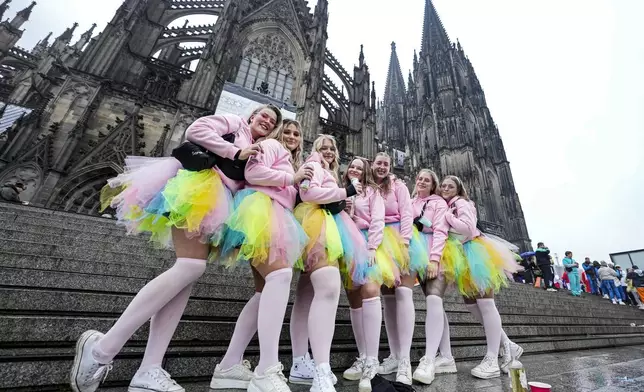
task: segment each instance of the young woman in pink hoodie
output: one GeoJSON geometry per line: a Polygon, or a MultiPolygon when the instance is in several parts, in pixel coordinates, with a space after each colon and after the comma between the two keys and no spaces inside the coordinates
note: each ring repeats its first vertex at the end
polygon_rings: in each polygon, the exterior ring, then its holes
{"type": "Polygon", "coordinates": [[[511,250],[514,246],[498,238],[483,234],[477,228],[477,215],[474,203],[468,199],[467,193],[461,180],[455,176],[447,176],[441,184],[441,194],[449,206],[445,216],[449,226],[449,236],[445,246],[441,262],[441,267],[448,282],[454,283],[463,297],[468,309],[484,326],[487,345],[487,353],[482,362],[471,371],[472,375],[478,378],[488,379],[500,376],[500,368],[498,363],[499,347],[503,343],[504,353],[501,367],[507,372],[512,356],[519,358],[523,351],[521,347],[510,341],[502,328],[501,318],[494,302],[494,293],[507,284],[507,278],[519,269],[511,250]]]}
{"type": "MultiPolygon", "coordinates": [[[[70,383],[75,392],[94,392],[112,368],[111,362],[128,340],[144,323],[150,320],[150,331],[144,358],[130,385],[129,390],[180,392],[184,391],[161,366],[163,357],[188,301],[193,284],[205,271],[211,240],[218,237],[223,223],[230,213],[230,195],[237,190],[240,183],[227,178],[218,168],[195,171],[184,170],[176,158],[127,157],[124,173],[110,180],[102,192],[104,207],[111,205],[116,211],[119,222],[127,227],[129,233],[151,232],[151,240],[166,246],[173,245],[178,258],[174,266],[144,286],[106,335],[92,330],[84,332],[77,342],[70,383]]],[[[245,161],[259,152],[259,146],[253,144],[254,140],[267,135],[279,125],[282,117],[279,109],[270,105],[257,108],[247,120],[234,116],[206,116],[195,121],[186,131],[187,140],[200,146],[223,158],[245,161]]]]}
{"type": "Polygon", "coordinates": [[[435,358],[445,329],[448,338],[447,342],[449,346],[449,327],[443,306],[443,297],[448,284],[440,268],[440,262],[447,238],[448,226],[445,216],[447,209],[447,203],[439,194],[439,181],[437,175],[429,169],[423,169],[417,174],[412,202],[414,213],[414,223],[428,251],[430,261],[426,278],[421,284],[426,297],[427,306],[425,323],[426,353],[413,375],[413,379],[424,384],[431,384],[435,373],[451,373],[456,372],[456,367],[450,350],[446,350],[448,358],[440,357],[435,364],[435,358]]]}
{"type": "Polygon", "coordinates": [[[265,279],[259,302],[257,321],[260,350],[260,359],[246,390],[253,392],[267,392],[277,390],[284,391],[289,390],[282,372],[283,368],[278,357],[279,339],[289,296],[293,268],[299,259],[308,241],[307,235],[292,213],[296,200],[297,191],[294,185],[313,176],[312,169],[303,166],[296,173],[293,167],[293,159],[292,150],[284,146],[286,138],[282,142],[272,137],[259,143],[261,152],[249,160],[245,170],[246,188],[236,193],[234,211],[225,222],[225,230],[222,241],[220,260],[229,265],[233,265],[242,262],[250,262],[252,266],[265,279]]]}
{"type": "Polygon", "coordinates": [[[391,173],[391,158],[385,153],[377,153],[372,166],[372,171],[375,181],[379,186],[385,202],[385,220],[386,226],[383,233],[383,245],[387,253],[392,256],[401,273],[401,280],[395,288],[383,286],[384,310],[385,325],[391,353],[389,357],[383,361],[378,371],[382,374],[397,372],[396,381],[409,385],[412,383],[412,372],[410,360],[410,354],[415,322],[415,312],[413,300],[413,289],[417,275],[422,279],[428,267],[429,259],[426,248],[421,242],[418,233],[414,233],[414,222],[413,210],[409,190],[404,182],[394,177],[391,173]]]}
{"type": "Polygon", "coordinates": [[[329,135],[322,135],[313,142],[313,152],[305,165],[313,169],[313,176],[309,184],[300,184],[300,196],[303,203],[296,208],[295,214],[309,237],[309,241],[303,254],[303,273],[299,281],[291,317],[291,339],[294,358],[302,358],[307,354],[309,339],[316,368],[311,388],[311,392],[334,392],[334,377],[330,367],[330,350],[335,327],[335,319],[343,277],[346,285],[362,285],[366,280],[366,268],[368,264],[368,253],[361,235],[354,222],[344,210],[344,200],[363,191],[361,184],[357,183],[340,188],[338,175],[339,163],[337,146],[334,138],[329,135]]]}
{"type": "MultiPolygon", "coordinates": [[[[246,304],[239,316],[226,353],[220,363],[216,365],[210,385],[211,389],[223,390],[238,389],[247,389],[249,384],[253,377],[250,362],[242,360],[245,351],[258,329],[258,318],[261,296],[266,282],[257,269],[251,266],[255,285],[255,293],[246,304]]],[[[266,139],[275,139],[290,151],[293,170],[297,171],[302,165],[303,132],[300,123],[295,120],[285,119],[280,127],[270,134],[266,139]]]]}
{"type": "Polygon", "coordinates": [[[383,234],[385,226],[385,211],[384,200],[380,193],[379,187],[375,184],[368,160],[361,158],[355,158],[349,165],[344,177],[344,182],[347,186],[357,179],[362,186],[363,192],[347,200],[347,209],[358,227],[364,235],[364,240],[367,245],[370,263],[367,282],[363,286],[347,289],[347,295],[349,300],[351,322],[359,353],[358,357],[352,366],[343,373],[344,378],[350,380],[360,380],[358,387],[360,392],[371,392],[371,381],[377,373],[379,364],[378,357],[382,319],[382,312],[380,296],[380,287],[384,284],[392,288],[400,278],[400,272],[395,264],[382,245],[383,234]]]}

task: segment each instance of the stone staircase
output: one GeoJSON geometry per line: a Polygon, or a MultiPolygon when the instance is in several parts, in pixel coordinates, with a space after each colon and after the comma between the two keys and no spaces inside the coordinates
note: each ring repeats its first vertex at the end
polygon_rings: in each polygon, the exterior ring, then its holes
{"type": "MultiPolygon", "coordinates": [[[[174,262],[174,252],[152,248],[143,237],[129,237],[111,220],[37,208],[0,203],[0,390],[47,391],[68,390],[66,385],[76,339],[85,329],[107,330],[140,288],[174,262]]],[[[596,297],[574,298],[564,293],[550,293],[523,285],[513,284],[498,296],[497,301],[506,332],[529,353],[565,351],[628,345],[644,344],[644,328],[631,326],[644,324],[644,312],[633,308],[613,305],[596,297]]],[[[232,272],[210,264],[208,271],[197,284],[163,365],[179,382],[189,385],[206,385],[214,366],[224,353],[233,330],[235,319],[253,292],[251,276],[243,267],[232,272]]],[[[451,292],[444,301],[450,321],[454,355],[460,361],[484,356],[485,344],[483,329],[470,315],[459,297],[451,292]]],[[[116,391],[127,385],[142,356],[147,334],[147,325],[137,332],[118,358],[105,386],[116,391]]],[[[332,364],[338,371],[352,364],[356,353],[350,323],[348,304],[344,295],[341,299],[332,354],[332,364]]],[[[412,360],[417,361],[424,353],[424,298],[419,288],[415,294],[417,327],[415,331],[412,360]]],[[[290,345],[287,324],[282,331],[280,354],[286,369],[290,368],[290,345]]],[[[256,364],[259,346],[255,339],[247,351],[247,358],[256,364]]],[[[381,357],[389,354],[383,327],[381,357]]]]}

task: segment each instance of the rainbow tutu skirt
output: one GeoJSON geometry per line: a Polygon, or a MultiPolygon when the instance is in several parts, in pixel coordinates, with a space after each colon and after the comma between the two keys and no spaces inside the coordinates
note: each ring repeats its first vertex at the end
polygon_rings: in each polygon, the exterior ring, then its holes
{"type": "Polygon", "coordinates": [[[300,259],[303,251],[308,242],[308,238],[302,227],[295,218],[292,212],[265,194],[251,189],[244,189],[235,194],[233,211],[225,222],[225,226],[219,248],[219,261],[230,267],[234,266],[241,262],[250,262],[254,267],[264,263],[285,262],[291,266],[295,266],[300,259]]]}
{"type": "Polygon", "coordinates": [[[409,251],[407,252],[405,244],[400,232],[400,223],[390,223],[385,225],[383,236],[382,246],[387,254],[391,255],[402,275],[408,275],[417,274],[419,279],[423,279],[428,267],[429,259],[428,253],[425,246],[421,240],[418,230],[414,226],[412,237],[409,243],[409,251]]]}
{"type": "Polygon", "coordinates": [[[232,203],[232,195],[224,185],[218,173],[211,169],[196,172],[184,170],[179,161],[174,158],[153,158],[132,156],[126,158],[124,172],[118,176],[109,180],[107,185],[101,190],[101,206],[103,211],[108,207],[114,208],[119,223],[125,225],[130,234],[145,232],[151,233],[150,241],[163,247],[170,247],[172,242],[172,227],[185,230],[189,238],[198,238],[205,243],[217,244],[222,232],[224,220],[230,215],[232,203]]]}
{"type": "Polygon", "coordinates": [[[352,220],[345,211],[333,215],[315,203],[300,203],[295,210],[295,217],[301,224],[309,239],[302,255],[301,262],[297,267],[304,271],[308,271],[319,263],[339,267],[346,288],[363,285],[369,281],[369,275],[373,274],[375,270],[373,266],[369,266],[369,253],[362,236],[352,220]]]}
{"type": "Polygon", "coordinates": [[[508,277],[518,271],[519,267],[512,252],[505,243],[484,235],[475,238],[462,244],[458,236],[450,232],[441,259],[441,268],[445,277],[449,283],[455,284],[461,294],[466,297],[475,297],[491,292],[496,293],[503,287],[507,286],[508,277]]]}
{"type": "MultiPolygon", "coordinates": [[[[397,264],[390,253],[385,250],[391,247],[384,244],[384,235],[383,240],[380,245],[376,250],[375,262],[371,269],[370,269],[367,277],[370,283],[374,283],[392,288],[396,287],[401,282],[401,274],[397,264]]],[[[368,228],[361,231],[366,245],[368,242],[368,228]]]]}

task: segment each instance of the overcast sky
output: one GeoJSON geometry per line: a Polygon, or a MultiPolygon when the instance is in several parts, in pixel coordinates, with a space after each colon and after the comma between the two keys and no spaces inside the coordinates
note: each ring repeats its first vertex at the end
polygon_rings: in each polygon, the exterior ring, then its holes
{"type": "MultiPolygon", "coordinates": [[[[434,0],[435,5],[452,41],[458,38],[473,64],[484,89],[491,112],[500,129],[533,243],[543,241],[562,258],[565,250],[572,250],[577,258],[608,259],[608,253],[644,248],[644,26],[641,22],[644,6],[643,0],[434,0]]],[[[383,94],[392,40],[396,42],[405,80],[411,66],[414,50],[420,47],[424,0],[398,0],[394,2],[369,0],[330,0],[329,48],[351,73],[358,58],[360,44],[364,44],[365,56],[379,95],[383,94]]],[[[99,32],[113,15],[122,0],[49,0],[37,4],[20,45],[29,49],[50,30],[57,36],[74,21],[80,23],[75,39],[95,21],[99,32]]],[[[13,17],[16,11],[29,4],[30,0],[14,0],[4,18],[13,17]]],[[[195,23],[207,20],[190,17],[195,23]]]]}

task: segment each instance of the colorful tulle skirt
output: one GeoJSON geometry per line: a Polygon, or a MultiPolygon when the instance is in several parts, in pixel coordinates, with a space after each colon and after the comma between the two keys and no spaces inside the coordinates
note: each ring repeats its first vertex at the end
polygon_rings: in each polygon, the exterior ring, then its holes
{"type": "Polygon", "coordinates": [[[441,269],[448,282],[455,285],[464,297],[476,297],[490,292],[496,293],[503,287],[507,286],[508,279],[521,268],[516,261],[512,250],[508,247],[509,243],[488,235],[482,235],[462,244],[458,236],[450,233],[441,258],[441,269]]]}
{"type": "Polygon", "coordinates": [[[109,180],[107,185],[101,191],[101,210],[111,207],[115,209],[118,222],[126,226],[128,233],[135,234],[143,232],[151,233],[151,241],[163,247],[170,247],[172,243],[172,227],[185,230],[189,238],[198,238],[205,243],[217,244],[221,236],[224,221],[231,212],[232,200],[231,192],[226,188],[217,172],[211,169],[195,172],[182,169],[181,163],[174,158],[152,158],[132,156],[126,158],[124,172],[118,176],[109,180]]]}
{"type": "Polygon", "coordinates": [[[301,263],[295,267],[304,271],[309,271],[320,262],[332,266],[339,267],[345,286],[349,288],[362,285],[369,281],[369,276],[375,274],[375,269],[369,265],[369,253],[361,234],[350,217],[345,211],[333,215],[315,203],[300,203],[295,210],[295,217],[301,224],[309,239],[301,258],[301,263]]]}
{"type": "Polygon", "coordinates": [[[304,230],[291,211],[287,209],[264,193],[249,189],[240,190],[235,196],[233,211],[226,221],[222,239],[219,245],[219,252],[214,256],[230,268],[241,262],[250,262],[254,267],[265,263],[284,262],[291,266],[295,266],[300,260],[302,253],[308,242],[308,238],[304,230]]]}
{"type": "MultiPolygon", "coordinates": [[[[392,288],[396,287],[401,282],[401,274],[397,264],[390,253],[388,253],[386,249],[391,247],[383,244],[384,240],[377,249],[373,266],[370,269],[367,277],[369,283],[374,283],[392,288]]],[[[368,229],[361,230],[364,239],[365,245],[368,244],[368,229]]]]}
{"type": "Polygon", "coordinates": [[[418,230],[414,226],[412,237],[409,243],[409,250],[407,251],[404,241],[400,233],[400,223],[385,224],[382,244],[385,250],[393,259],[402,275],[409,275],[416,274],[422,280],[424,278],[429,262],[429,256],[425,246],[421,240],[418,230]]]}

